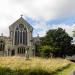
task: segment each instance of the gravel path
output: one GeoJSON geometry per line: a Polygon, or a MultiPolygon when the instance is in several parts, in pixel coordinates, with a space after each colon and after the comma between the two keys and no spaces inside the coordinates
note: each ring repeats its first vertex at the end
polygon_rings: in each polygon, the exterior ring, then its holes
{"type": "Polygon", "coordinates": [[[69,75],[75,75],[75,71],[74,71],[69,75]]]}

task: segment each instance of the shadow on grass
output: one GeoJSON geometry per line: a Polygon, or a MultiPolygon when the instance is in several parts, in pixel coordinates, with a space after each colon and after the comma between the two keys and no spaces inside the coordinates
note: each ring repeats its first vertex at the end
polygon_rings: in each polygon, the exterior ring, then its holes
{"type": "Polygon", "coordinates": [[[12,70],[8,68],[1,68],[0,66],[0,75],[54,75],[63,70],[66,68],[68,68],[70,65],[67,66],[62,68],[55,71],[51,73],[40,69],[32,69],[28,70],[30,69],[26,70],[12,70]]]}
{"type": "Polygon", "coordinates": [[[59,69],[58,69],[50,74],[54,75],[58,75],[59,72],[61,72],[66,69],[70,67],[71,65],[72,64],[68,64],[68,65],[59,69]]]}
{"type": "Polygon", "coordinates": [[[41,70],[34,70],[36,69],[32,70],[12,70],[8,68],[0,68],[0,75],[51,75],[51,74],[45,71],[41,70]]]}

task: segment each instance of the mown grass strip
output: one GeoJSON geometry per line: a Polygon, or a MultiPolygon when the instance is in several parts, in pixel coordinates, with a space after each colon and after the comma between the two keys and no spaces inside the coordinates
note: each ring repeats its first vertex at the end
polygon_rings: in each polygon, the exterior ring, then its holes
{"type": "Polygon", "coordinates": [[[67,65],[67,66],[60,69],[56,71],[53,75],[70,75],[71,74],[74,69],[75,71],[75,63],[71,63],[73,64],[67,65]]]}

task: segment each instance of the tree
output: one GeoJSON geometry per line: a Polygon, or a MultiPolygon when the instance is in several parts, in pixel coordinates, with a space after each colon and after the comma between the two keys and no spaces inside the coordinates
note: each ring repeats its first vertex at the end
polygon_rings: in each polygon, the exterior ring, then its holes
{"type": "Polygon", "coordinates": [[[61,56],[65,55],[67,50],[70,48],[71,44],[71,42],[73,38],[68,35],[65,31],[66,30],[61,29],[63,28],[57,28],[59,29],[55,29],[49,30],[43,40],[42,38],[42,41],[45,41],[41,43],[44,45],[48,45],[56,48],[60,48],[59,53],[57,53],[61,56]]]}
{"type": "Polygon", "coordinates": [[[40,46],[40,47],[39,51],[40,49],[39,53],[40,51],[40,56],[47,57],[52,57],[53,56],[53,52],[54,54],[56,50],[56,53],[59,49],[58,48],[54,48],[50,46],[46,45],[44,46],[40,46]]]}

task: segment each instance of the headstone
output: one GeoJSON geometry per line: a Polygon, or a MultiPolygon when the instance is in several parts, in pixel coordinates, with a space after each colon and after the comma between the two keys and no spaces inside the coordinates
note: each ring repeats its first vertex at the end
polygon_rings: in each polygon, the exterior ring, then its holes
{"type": "Polygon", "coordinates": [[[26,54],[26,60],[30,59],[29,58],[28,47],[26,50],[25,56],[26,54]]]}

